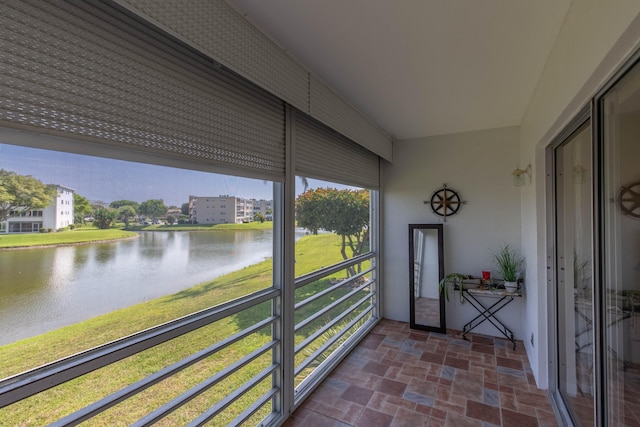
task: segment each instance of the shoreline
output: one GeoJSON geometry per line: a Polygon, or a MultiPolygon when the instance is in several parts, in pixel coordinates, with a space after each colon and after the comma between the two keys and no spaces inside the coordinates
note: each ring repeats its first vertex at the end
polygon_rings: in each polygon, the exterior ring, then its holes
{"type": "MultiPolygon", "coordinates": [[[[0,247],[0,251],[13,250],[22,250],[42,248],[50,248],[72,246],[100,243],[105,243],[131,239],[139,237],[140,233],[145,232],[221,232],[254,231],[261,231],[272,230],[272,227],[234,227],[236,226],[215,228],[199,227],[187,227],[186,228],[176,227],[176,229],[166,228],[155,228],[147,229],[143,228],[139,229],[127,230],[123,229],[119,231],[134,233],[136,234],[132,236],[105,239],[91,240],[75,242],[68,242],[45,244],[39,244],[20,246],[0,247]]],[[[5,234],[0,232],[0,239],[5,234]]],[[[10,236],[15,234],[6,234],[10,236]]]]}
{"type": "Polygon", "coordinates": [[[133,232],[137,235],[124,237],[110,239],[106,239],[94,240],[78,242],[58,243],[44,244],[25,246],[4,247],[0,247],[0,251],[19,250],[35,249],[50,248],[83,245],[101,243],[106,243],[127,240],[139,238],[139,232],[133,232]]]}

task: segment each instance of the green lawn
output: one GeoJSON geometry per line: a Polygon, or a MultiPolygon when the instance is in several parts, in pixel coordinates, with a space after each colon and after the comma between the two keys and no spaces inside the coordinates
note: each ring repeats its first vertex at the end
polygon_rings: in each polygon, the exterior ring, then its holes
{"type": "MultiPolygon", "coordinates": [[[[271,286],[272,280],[271,259],[180,292],[120,310],[28,339],[0,347],[0,379],[168,321],[271,286]]],[[[271,311],[269,302],[230,317],[94,372],[0,410],[0,420],[9,425],[40,425],[49,423],[84,406],[237,332],[268,316],[271,311]]],[[[269,329],[239,342],[230,348],[202,361],[180,374],[163,381],[141,394],[120,404],[88,423],[88,425],[128,425],[150,411],[267,342],[272,337],[269,329]]],[[[299,275],[340,261],[340,238],[332,233],[316,236],[308,236],[298,241],[296,248],[296,274],[299,275]]],[[[261,359],[233,375],[183,409],[165,420],[159,425],[182,425],[191,416],[208,407],[228,394],[249,378],[271,363],[271,357],[269,352],[261,359]]],[[[270,381],[266,381],[258,391],[228,409],[216,419],[216,424],[230,422],[259,391],[264,392],[271,387],[270,381]]],[[[311,294],[327,285],[328,279],[303,288],[304,294],[311,294]]],[[[318,310],[319,306],[308,306],[305,311],[312,312],[318,310]]],[[[262,417],[269,406],[256,417],[262,417]]]]}
{"type": "Polygon", "coordinates": [[[114,228],[103,230],[88,226],[71,230],[49,233],[7,234],[0,233],[0,249],[25,247],[59,245],[105,241],[136,237],[136,231],[232,231],[266,230],[273,228],[273,222],[253,222],[244,224],[226,224],[204,225],[192,224],[170,225],[147,225],[131,224],[125,231],[123,223],[114,228]]]}
{"type": "Polygon", "coordinates": [[[136,237],[138,233],[116,229],[99,230],[94,228],[82,228],[80,229],[50,233],[8,234],[0,234],[0,248],[9,248],[26,247],[83,243],[113,240],[136,237]]]}

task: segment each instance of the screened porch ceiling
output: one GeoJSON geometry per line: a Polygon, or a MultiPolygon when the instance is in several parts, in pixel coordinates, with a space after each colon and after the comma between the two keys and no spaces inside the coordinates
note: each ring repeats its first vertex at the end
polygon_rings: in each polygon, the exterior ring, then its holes
{"type": "Polygon", "coordinates": [[[225,0],[234,8],[245,16],[251,23],[299,60],[307,69],[321,78],[396,140],[517,125],[521,123],[570,5],[570,0],[346,0],[301,1],[297,0],[225,0]]]}

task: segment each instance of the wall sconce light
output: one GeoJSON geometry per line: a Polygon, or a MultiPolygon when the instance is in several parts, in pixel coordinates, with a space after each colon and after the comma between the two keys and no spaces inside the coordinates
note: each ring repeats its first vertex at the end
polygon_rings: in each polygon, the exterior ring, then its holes
{"type": "Polygon", "coordinates": [[[526,184],[525,175],[528,175],[531,181],[532,169],[530,164],[525,168],[527,169],[522,169],[516,168],[512,173],[513,181],[513,185],[516,186],[523,186],[526,184]]]}
{"type": "Polygon", "coordinates": [[[573,182],[577,184],[581,184],[585,182],[587,168],[583,167],[583,166],[579,164],[573,167],[573,182]]]}

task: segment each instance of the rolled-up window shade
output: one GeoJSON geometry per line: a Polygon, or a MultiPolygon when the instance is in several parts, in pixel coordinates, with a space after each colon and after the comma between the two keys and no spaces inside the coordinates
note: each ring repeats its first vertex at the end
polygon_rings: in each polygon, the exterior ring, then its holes
{"type": "Polygon", "coordinates": [[[295,167],[296,175],[377,190],[380,186],[379,171],[379,157],[366,149],[301,112],[296,111],[295,118],[295,167]]]}
{"type": "Polygon", "coordinates": [[[220,167],[235,174],[279,181],[284,181],[285,155],[285,114],[283,102],[216,63],[195,53],[167,36],[102,3],[28,0],[8,0],[0,9],[0,126],[31,131],[136,150],[220,167]]]}

